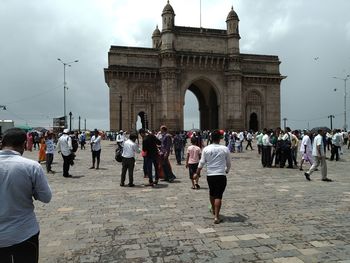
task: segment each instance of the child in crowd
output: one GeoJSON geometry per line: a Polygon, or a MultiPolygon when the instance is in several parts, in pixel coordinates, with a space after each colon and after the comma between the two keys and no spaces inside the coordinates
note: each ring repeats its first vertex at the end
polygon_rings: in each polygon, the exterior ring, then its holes
{"type": "Polygon", "coordinates": [[[194,135],[191,139],[191,144],[188,148],[187,150],[186,167],[187,168],[189,169],[189,176],[191,180],[192,184],[192,189],[199,189],[200,187],[198,183],[199,179],[199,177],[195,179],[194,180],[193,176],[196,172],[201,156],[201,148],[196,145],[197,143],[197,139],[194,135]]]}

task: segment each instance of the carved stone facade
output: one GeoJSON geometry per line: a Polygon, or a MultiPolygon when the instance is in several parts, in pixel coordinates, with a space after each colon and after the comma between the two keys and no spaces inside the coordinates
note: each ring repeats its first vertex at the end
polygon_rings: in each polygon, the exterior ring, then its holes
{"type": "Polygon", "coordinates": [[[104,69],[105,80],[110,89],[110,130],[135,130],[138,116],[141,117],[143,127],[150,129],[158,129],[160,125],[165,124],[171,130],[183,130],[185,92],[191,90],[198,99],[200,115],[200,129],[212,129],[216,128],[237,130],[246,129],[256,130],[266,127],[276,127],[280,125],[280,84],[283,77],[279,71],[280,62],[277,56],[241,54],[239,48],[239,19],[232,7],[226,19],[227,30],[175,26],[175,13],[168,1],[162,12],[162,31],[156,28],[152,36],[152,48],[146,48],[111,46],[108,55],[108,68],[104,69]]]}

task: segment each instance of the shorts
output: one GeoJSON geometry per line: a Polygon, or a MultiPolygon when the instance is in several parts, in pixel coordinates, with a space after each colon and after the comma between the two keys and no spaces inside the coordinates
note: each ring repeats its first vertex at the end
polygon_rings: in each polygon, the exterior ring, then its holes
{"type": "Polygon", "coordinates": [[[195,163],[193,164],[188,164],[189,170],[189,176],[192,181],[193,179],[193,175],[196,173],[199,163],[195,163]]]}
{"type": "Polygon", "coordinates": [[[92,157],[95,158],[100,159],[101,150],[97,150],[99,151],[92,151],[92,157]]]}
{"type": "Polygon", "coordinates": [[[207,176],[207,180],[209,188],[209,192],[210,196],[215,198],[216,199],[222,199],[223,194],[225,190],[227,183],[227,179],[225,175],[217,175],[213,176],[207,176]]]}

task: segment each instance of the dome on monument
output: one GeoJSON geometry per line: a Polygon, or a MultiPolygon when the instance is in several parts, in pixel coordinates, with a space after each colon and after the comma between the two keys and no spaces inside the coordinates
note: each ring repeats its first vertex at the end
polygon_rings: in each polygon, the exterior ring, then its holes
{"type": "Polygon", "coordinates": [[[153,37],[158,36],[162,35],[161,34],[160,31],[158,27],[158,25],[157,25],[155,30],[154,30],[152,35],[153,37]]]}
{"type": "Polygon", "coordinates": [[[166,5],[163,10],[163,13],[170,13],[174,14],[174,11],[172,7],[169,2],[169,0],[168,0],[166,5]]]}
{"type": "Polygon", "coordinates": [[[227,21],[230,20],[239,20],[239,19],[237,14],[234,10],[232,5],[231,10],[228,15],[227,17],[227,21]]]}

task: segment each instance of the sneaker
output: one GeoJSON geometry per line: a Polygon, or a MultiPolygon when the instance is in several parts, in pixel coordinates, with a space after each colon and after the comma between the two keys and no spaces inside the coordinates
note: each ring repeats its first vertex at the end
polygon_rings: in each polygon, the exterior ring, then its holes
{"type": "Polygon", "coordinates": [[[88,169],[96,169],[94,168],[96,167],[92,166],[88,169]]]}
{"type": "Polygon", "coordinates": [[[333,182],[333,180],[328,178],[324,178],[326,179],[322,179],[322,181],[329,182],[333,182]]]}
{"type": "Polygon", "coordinates": [[[128,184],[129,187],[134,187],[136,185],[132,184],[128,184]]]}
{"type": "Polygon", "coordinates": [[[120,183],[120,186],[123,187],[126,185],[124,183],[120,183]]]}
{"type": "Polygon", "coordinates": [[[306,171],[304,174],[306,179],[309,181],[311,181],[310,176],[306,171]]]}

